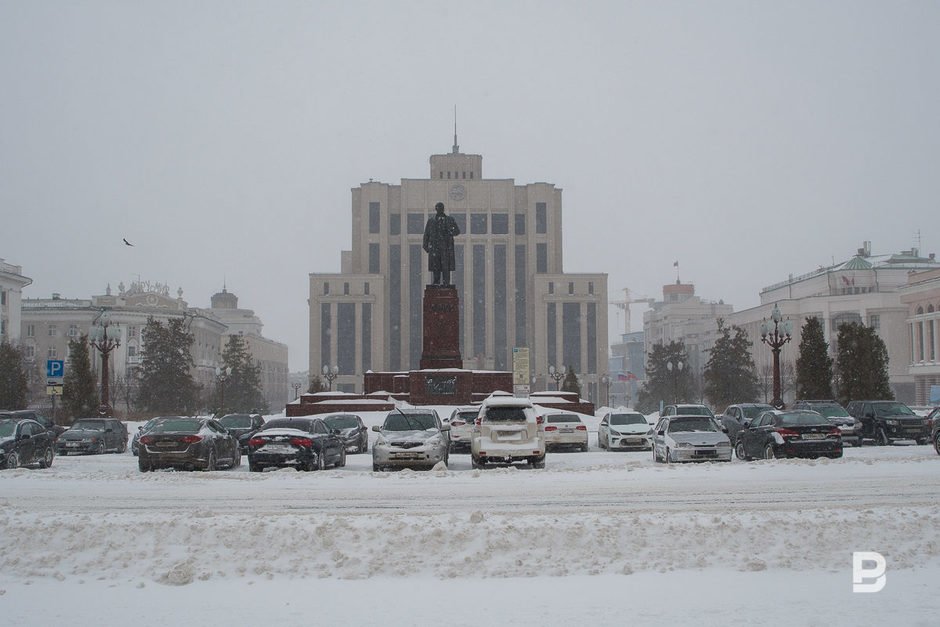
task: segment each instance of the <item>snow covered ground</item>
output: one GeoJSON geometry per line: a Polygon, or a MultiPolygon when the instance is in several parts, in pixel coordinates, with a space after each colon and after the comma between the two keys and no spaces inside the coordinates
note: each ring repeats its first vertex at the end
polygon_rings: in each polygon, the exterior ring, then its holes
{"type": "MultiPolygon", "coordinates": [[[[591,430],[591,452],[549,453],[546,469],[471,469],[468,455],[453,455],[447,471],[372,473],[370,454],[349,456],[346,468],[306,474],[289,469],[250,474],[246,468],[212,473],[138,472],[135,458],[128,454],[56,458],[52,469],[0,471],[0,625],[206,625],[298,622],[343,625],[544,625],[697,624],[864,625],[871,624],[936,625],[940,610],[936,586],[940,573],[940,457],[929,446],[848,448],[842,460],[781,460],[691,465],[654,465],[648,452],[613,453],[596,449],[596,418],[586,418],[591,430]],[[852,594],[852,551],[878,551],[887,559],[887,585],[876,594],[852,594]]],[[[379,424],[383,414],[365,414],[367,424],[379,424]]]]}

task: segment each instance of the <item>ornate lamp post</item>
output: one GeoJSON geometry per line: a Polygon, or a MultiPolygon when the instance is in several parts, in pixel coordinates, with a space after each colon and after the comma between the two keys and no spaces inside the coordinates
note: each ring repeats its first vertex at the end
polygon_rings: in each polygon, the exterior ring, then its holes
{"type": "Polygon", "coordinates": [[[108,330],[111,325],[110,314],[106,309],[95,319],[91,332],[91,345],[100,352],[102,364],[101,377],[101,386],[99,414],[109,416],[113,415],[110,399],[109,380],[109,358],[112,351],[120,346],[119,332],[113,332],[109,338],[108,330]]]}
{"type": "Polygon", "coordinates": [[[324,365],[322,369],[323,375],[327,379],[329,387],[329,391],[332,391],[332,385],[333,381],[337,378],[339,371],[338,366],[334,366],[324,365]]]}
{"type": "Polygon", "coordinates": [[[549,376],[555,381],[556,391],[560,390],[560,381],[564,378],[566,370],[565,366],[563,364],[560,369],[557,369],[553,366],[549,366],[548,370],[549,372],[549,376]]]}
{"type": "Polygon", "coordinates": [[[299,390],[301,386],[301,383],[297,382],[293,382],[292,385],[295,394],[294,399],[298,398],[299,394],[299,390]]]}
{"type": "Polygon", "coordinates": [[[673,374],[674,403],[678,403],[678,379],[685,366],[684,361],[677,359],[666,361],[666,370],[673,374]]]}
{"type": "Polygon", "coordinates": [[[225,384],[232,372],[231,366],[225,367],[216,367],[215,372],[220,388],[220,415],[225,415],[224,400],[225,384]]]}
{"type": "Polygon", "coordinates": [[[601,375],[600,382],[606,387],[606,394],[605,405],[609,407],[610,405],[610,387],[612,379],[608,374],[601,375]]]}
{"type": "Polygon", "coordinates": [[[771,314],[772,327],[765,318],[760,326],[761,340],[770,347],[773,355],[773,398],[770,404],[781,410],[784,406],[782,398],[781,387],[779,357],[782,347],[791,340],[792,323],[788,318],[783,322],[783,317],[776,303],[771,314]]]}

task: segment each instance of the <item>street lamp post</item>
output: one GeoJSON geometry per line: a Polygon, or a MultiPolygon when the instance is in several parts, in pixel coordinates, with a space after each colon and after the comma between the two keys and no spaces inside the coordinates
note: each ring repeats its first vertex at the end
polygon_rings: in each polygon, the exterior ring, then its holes
{"type": "Polygon", "coordinates": [[[295,394],[294,399],[298,398],[299,394],[299,390],[301,386],[301,383],[297,382],[293,382],[292,385],[295,394]]]}
{"type": "Polygon", "coordinates": [[[110,313],[105,309],[94,322],[91,331],[92,338],[90,344],[100,352],[102,362],[101,379],[101,390],[99,410],[99,414],[109,416],[113,415],[110,399],[109,378],[109,358],[112,351],[120,346],[119,334],[109,337],[108,330],[111,324],[110,313]]]}
{"type": "Polygon", "coordinates": [[[565,367],[563,364],[560,369],[557,369],[553,366],[549,366],[548,370],[551,378],[555,381],[556,391],[560,390],[560,381],[564,378],[565,374],[565,367]]]}
{"type": "Polygon", "coordinates": [[[606,387],[606,394],[605,405],[609,407],[610,405],[610,395],[611,377],[607,374],[601,375],[600,382],[606,387]]]}
{"type": "Polygon", "coordinates": [[[338,366],[334,366],[324,365],[322,369],[323,375],[327,379],[329,387],[329,391],[332,391],[332,387],[333,381],[337,378],[339,371],[338,366]]]}
{"type": "Polygon", "coordinates": [[[224,417],[225,413],[224,402],[225,384],[232,372],[231,366],[225,367],[216,367],[215,371],[220,387],[220,415],[224,417]]]}
{"type": "Polygon", "coordinates": [[[684,361],[677,359],[667,361],[666,366],[667,370],[673,375],[674,403],[678,403],[678,379],[685,366],[684,361]]]}
{"type": "Polygon", "coordinates": [[[778,306],[775,304],[771,314],[772,326],[765,318],[760,326],[761,340],[770,347],[773,355],[773,398],[770,404],[781,410],[784,406],[782,398],[779,357],[782,347],[791,340],[792,323],[789,319],[784,320],[778,306]]]}

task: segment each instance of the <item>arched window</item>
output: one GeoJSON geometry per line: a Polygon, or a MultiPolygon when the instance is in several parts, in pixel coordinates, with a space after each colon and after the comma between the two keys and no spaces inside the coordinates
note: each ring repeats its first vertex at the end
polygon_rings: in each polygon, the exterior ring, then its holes
{"type": "Polygon", "coordinates": [[[933,304],[929,304],[927,308],[927,313],[932,313],[936,310],[935,309],[933,304]]]}

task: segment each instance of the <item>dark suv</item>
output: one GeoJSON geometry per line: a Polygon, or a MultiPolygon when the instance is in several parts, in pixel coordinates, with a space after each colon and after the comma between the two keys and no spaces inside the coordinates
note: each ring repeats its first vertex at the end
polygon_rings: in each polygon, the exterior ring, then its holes
{"type": "Polygon", "coordinates": [[[856,446],[861,446],[863,438],[862,427],[862,422],[851,415],[835,400],[798,400],[792,406],[793,410],[801,409],[815,411],[819,413],[840,429],[843,443],[850,443],[856,446]]]}
{"type": "Polygon", "coordinates": [[[901,402],[884,400],[860,400],[850,402],[846,408],[849,414],[863,423],[863,437],[875,439],[877,443],[884,445],[890,444],[897,440],[914,440],[921,444],[926,443],[930,437],[928,420],[915,414],[908,406],[901,402]]]}

